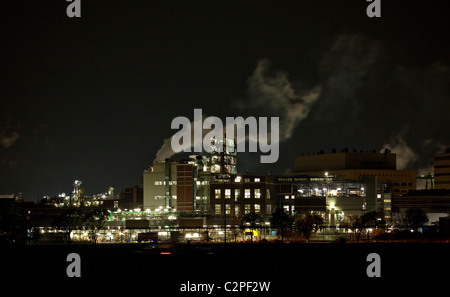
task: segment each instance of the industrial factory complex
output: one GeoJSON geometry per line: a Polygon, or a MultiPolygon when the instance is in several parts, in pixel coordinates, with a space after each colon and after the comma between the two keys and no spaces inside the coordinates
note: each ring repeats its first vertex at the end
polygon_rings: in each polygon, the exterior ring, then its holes
{"type": "Polygon", "coordinates": [[[67,233],[73,241],[117,242],[165,241],[176,242],[197,241],[206,242],[277,240],[303,240],[307,239],[332,240],[339,238],[358,239],[364,228],[364,236],[373,236],[400,228],[411,228],[406,221],[406,213],[412,209],[420,209],[426,214],[427,220],[417,228],[421,231],[432,229],[442,233],[448,232],[448,215],[450,211],[450,150],[434,155],[434,175],[418,176],[416,170],[398,170],[396,164],[396,154],[388,150],[382,152],[347,150],[314,153],[298,156],[295,160],[293,172],[279,175],[249,173],[239,174],[237,153],[228,150],[233,141],[228,140],[227,146],[218,140],[217,146],[224,145],[224,149],[214,149],[212,153],[180,156],[153,163],[148,169],[144,170],[141,184],[123,189],[119,194],[111,187],[101,194],[91,195],[84,194],[82,181],[74,181],[72,193],[63,193],[53,197],[45,197],[36,203],[23,201],[15,195],[2,196],[2,201],[11,200],[27,220],[27,230],[26,241],[58,242],[68,240],[67,233]],[[61,219],[90,213],[94,210],[101,210],[102,216],[95,217],[99,224],[88,225],[73,222],[74,226],[68,227],[61,219]],[[297,233],[306,215],[318,219],[311,224],[313,232],[311,236],[302,236],[297,233]],[[355,224],[355,220],[372,216],[371,225],[355,224]],[[418,189],[417,181],[425,182],[424,189],[418,189]]]}

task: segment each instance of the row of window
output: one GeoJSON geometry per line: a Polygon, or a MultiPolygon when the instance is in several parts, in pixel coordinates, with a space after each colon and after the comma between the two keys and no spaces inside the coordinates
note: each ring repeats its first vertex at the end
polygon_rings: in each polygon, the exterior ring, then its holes
{"type": "MultiPolygon", "coordinates": [[[[241,215],[241,205],[235,205],[234,209],[234,213],[232,213],[232,208],[230,204],[226,204],[225,207],[225,214],[230,215],[238,216],[241,215]]],[[[215,215],[221,215],[223,206],[219,204],[216,204],[215,207],[214,211],[215,215]]],[[[251,204],[245,204],[244,207],[244,214],[248,214],[252,212],[251,204]]],[[[261,213],[261,205],[259,204],[253,204],[254,207],[253,210],[254,213],[259,214],[261,213]]],[[[268,214],[272,213],[272,205],[266,205],[266,214],[268,214]]]]}
{"type": "Polygon", "coordinates": [[[450,176],[450,173],[435,173],[434,176],[450,176]]]}
{"type": "MultiPolygon", "coordinates": [[[[207,185],[210,183],[207,181],[196,181],[196,183],[198,186],[203,185],[207,185]]],[[[154,184],[157,185],[164,185],[167,183],[164,181],[155,181],[154,184]]],[[[177,185],[177,181],[169,181],[169,185],[177,185]]]]}
{"type": "MultiPolygon", "coordinates": [[[[242,177],[238,176],[234,179],[234,182],[238,183],[242,182],[242,177]]],[[[252,182],[251,178],[244,178],[244,182],[247,183],[252,182]]],[[[261,179],[259,178],[255,178],[254,177],[253,182],[261,182],[261,179]]]]}
{"type": "Polygon", "coordinates": [[[407,182],[404,182],[400,183],[393,183],[393,186],[412,186],[412,183],[411,182],[405,183],[407,182]]]}
{"type": "MultiPolygon", "coordinates": [[[[252,198],[252,190],[253,192],[253,197],[259,200],[262,196],[262,189],[257,188],[255,189],[244,189],[244,199],[248,199],[252,198]]],[[[241,195],[241,189],[223,189],[224,191],[224,198],[227,199],[231,199],[232,197],[237,201],[241,195]]],[[[218,199],[222,198],[222,189],[215,189],[214,195],[216,199],[218,199]]],[[[270,200],[270,189],[266,189],[266,198],[270,200]]]]}
{"type": "Polygon", "coordinates": [[[397,189],[393,189],[393,192],[405,192],[405,193],[410,191],[412,189],[401,189],[403,190],[397,189]]]}
{"type": "MultiPolygon", "coordinates": [[[[164,181],[155,181],[154,184],[157,185],[166,185],[166,182],[164,181]]],[[[177,185],[177,181],[169,181],[169,185],[177,185]]]]}
{"type": "MultiPolygon", "coordinates": [[[[208,200],[208,196],[196,196],[195,199],[198,200],[208,200]]],[[[165,196],[160,195],[156,195],[154,198],[155,200],[164,199],[165,199],[165,196]]],[[[171,198],[173,199],[177,199],[177,195],[172,195],[171,198]]]]}
{"type": "MultiPolygon", "coordinates": [[[[153,198],[156,199],[154,200],[165,199],[165,196],[160,195],[157,195],[153,198]]],[[[177,196],[176,195],[172,195],[171,198],[173,199],[177,199],[177,196]]]]}
{"type": "MultiPolygon", "coordinates": [[[[254,182],[256,183],[261,182],[261,178],[244,178],[244,179],[240,176],[236,176],[234,180],[235,183],[240,183],[244,181],[246,183],[254,182]]],[[[220,178],[214,181],[222,183],[230,183],[230,179],[226,178],[224,179],[220,178]]]]}
{"type": "Polygon", "coordinates": [[[325,181],[326,179],[322,177],[313,177],[309,178],[307,177],[289,178],[285,178],[281,177],[277,179],[279,183],[280,182],[290,182],[295,181],[293,182],[310,181],[325,181]]]}

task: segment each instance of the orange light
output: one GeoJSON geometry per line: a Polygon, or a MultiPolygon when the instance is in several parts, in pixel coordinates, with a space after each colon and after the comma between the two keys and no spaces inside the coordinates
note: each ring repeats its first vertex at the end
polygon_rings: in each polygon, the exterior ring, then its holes
{"type": "Polygon", "coordinates": [[[162,252],[159,254],[164,255],[168,255],[172,253],[170,252],[162,252]]]}

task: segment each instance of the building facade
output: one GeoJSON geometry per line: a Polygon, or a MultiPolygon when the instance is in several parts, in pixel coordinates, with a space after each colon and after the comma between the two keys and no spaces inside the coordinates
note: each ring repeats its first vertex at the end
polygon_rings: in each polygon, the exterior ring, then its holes
{"type": "Polygon", "coordinates": [[[434,188],[437,189],[450,189],[450,148],[447,148],[444,153],[440,153],[435,155],[434,158],[434,188]]]}
{"type": "Polygon", "coordinates": [[[264,217],[272,214],[276,206],[274,180],[272,176],[260,175],[231,175],[222,177],[216,178],[210,183],[210,214],[214,216],[220,216],[227,215],[238,218],[242,218],[247,214],[254,213],[264,217]]]}
{"type": "Polygon", "coordinates": [[[295,161],[294,173],[304,174],[314,176],[331,176],[338,180],[351,180],[355,181],[359,180],[364,176],[372,175],[377,177],[377,182],[381,184],[385,184],[390,187],[393,197],[399,197],[410,191],[416,190],[416,170],[398,170],[396,167],[396,155],[387,149],[383,153],[371,152],[358,152],[354,151],[350,152],[344,149],[344,152],[338,153],[324,154],[322,151],[317,154],[304,156],[298,156],[295,161]]]}
{"type": "Polygon", "coordinates": [[[177,188],[177,162],[167,160],[160,162],[154,162],[150,169],[143,172],[143,209],[153,211],[160,209],[172,210],[172,211],[176,210],[177,188]]]}
{"type": "Polygon", "coordinates": [[[143,187],[140,185],[137,186],[125,188],[120,194],[120,198],[117,202],[118,208],[125,209],[142,209],[143,207],[143,187]]]}
{"type": "Polygon", "coordinates": [[[295,174],[284,175],[276,177],[275,184],[276,199],[278,208],[283,208],[288,214],[293,216],[297,214],[314,213],[321,215],[328,226],[339,226],[351,215],[356,215],[360,216],[366,213],[376,211],[380,219],[384,219],[390,215],[391,202],[390,195],[386,187],[377,183],[376,176],[371,175],[367,176],[363,176],[358,180],[337,180],[330,176],[318,177],[295,174]]]}

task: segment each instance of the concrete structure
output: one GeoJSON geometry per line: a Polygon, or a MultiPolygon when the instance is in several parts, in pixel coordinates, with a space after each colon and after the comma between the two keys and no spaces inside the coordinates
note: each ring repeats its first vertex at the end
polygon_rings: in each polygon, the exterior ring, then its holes
{"type": "Polygon", "coordinates": [[[177,210],[181,212],[190,212],[193,210],[194,194],[194,166],[191,164],[178,164],[177,167],[177,210]]]}
{"type": "Polygon", "coordinates": [[[368,212],[377,211],[381,219],[390,214],[390,212],[386,213],[386,208],[390,211],[390,196],[386,193],[381,193],[385,188],[378,185],[375,175],[364,176],[359,180],[355,181],[343,180],[336,180],[331,177],[317,177],[294,174],[277,176],[275,183],[275,188],[277,204],[277,208],[282,208],[290,215],[313,212],[323,216],[327,225],[332,226],[337,226],[345,221],[343,220],[350,215],[356,215],[360,216],[368,212]]]}
{"type": "Polygon", "coordinates": [[[202,166],[191,162],[191,163],[177,165],[177,211],[182,212],[205,212],[209,211],[209,185],[211,178],[211,173],[203,171],[202,166]]]}
{"type": "Polygon", "coordinates": [[[434,188],[437,189],[450,189],[450,148],[447,148],[445,152],[446,153],[440,153],[435,155],[434,158],[434,188]]]}
{"type": "Polygon", "coordinates": [[[205,212],[209,211],[209,183],[212,177],[210,170],[209,161],[208,157],[191,155],[189,158],[167,160],[160,162],[155,162],[149,170],[144,171],[143,177],[144,199],[144,209],[152,211],[158,210],[163,211],[194,212],[205,212]]]}
{"type": "Polygon", "coordinates": [[[167,209],[172,210],[176,209],[176,205],[173,201],[177,199],[177,162],[167,160],[160,162],[154,162],[149,170],[144,171],[143,176],[143,207],[145,210],[149,209],[153,211],[157,209],[167,209]]]}
{"type": "Polygon", "coordinates": [[[311,176],[332,176],[336,180],[351,180],[356,181],[360,180],[362,176],[372,175],[377,177],[377,182],[381,184],[386,184],[390,186],[394,197],[400,196],[408,192],[416,189],[416,170],[396,170],[396,155],[387,150],[383,153],[371,152],[358,152],[354,149],[351,153],[345,148],[343,153],[338,153],[324,154],[323,151],[313,155],[299,156],[295,159],[294,173],[303,174],[311,176]]]}
{"type": "Polygon", "coordinates": [[[141,185],[137,186],[125,188],[125,190],[120,193],[120,198],[118,201],[118,207],[122,209],[135,209],[139,208],[142,209],[143,207],[143,188],[141,185]]]}
{"type": "Polygon", "coordinates": [[[220,216],[227,215],[233,217],[241,218],[246,214],[255,213],[261,216],[271,215],[275,211],[276,203],[274,188],[274,182],[273,177],[264,175],[249,175],[232,175],[228,177],[216,178],[210,183],[210,213],[214,216],[220,216]]]}
{"type": "Polygon", "coordinates": [[[346,148],[340,153],[325,154],[322,150],[317,154],[302,156],[298,156],[295,161],[294,172],[308,172],[322,170],[334,171],[335,170],[366,169],[371,169],[396,170],[396,155],[387,150],[383,153],[369,152],[358,152],[354,150],[350,153],[346,148]]]}
{"type": "Polygon", "coordinates": [[[400,197],[396,197],[393,201],[393,208],[398,212],[403,212],[409,208],[419,208],[423,209],[426,213],[428,217],[430,224],[438,222],[440,217],[445,217],[449,216],[450,212],[450,189],[433,189],[431,190],[420,190],[412,191],[400,197]]]}

